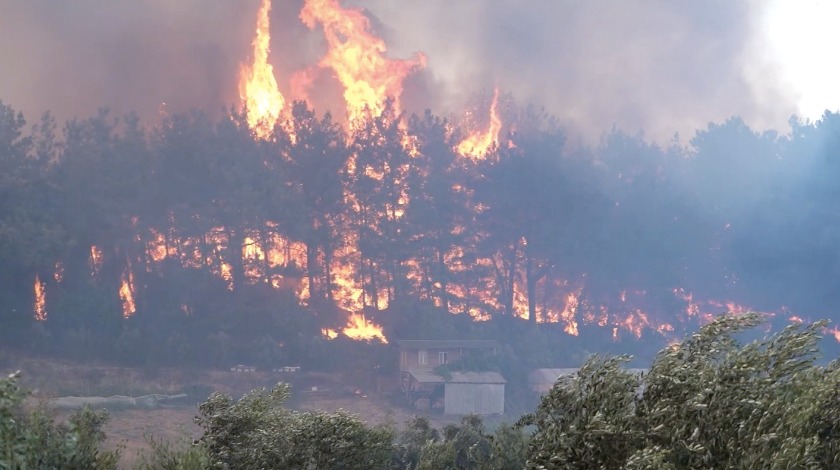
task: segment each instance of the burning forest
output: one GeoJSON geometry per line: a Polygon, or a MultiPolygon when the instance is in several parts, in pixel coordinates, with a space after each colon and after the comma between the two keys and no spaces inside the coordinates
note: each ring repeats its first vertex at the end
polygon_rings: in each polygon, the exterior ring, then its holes
{"type": "MultiPolygon", "coordinates": [[[[377,19],[368,11],[333,0],[305,0],[296,15],[300,34],[318,38],[321,49],[306,63],[271,52],[290,47],[275,40],[271,0],[261,0],[248,21],[250,40],[225,94],[236,100],[223,117],[200,111],[176,112],[160,102],[156,118],[115,117],[103,110],[91,118],[69,120],[60,128],[49,114],[31,128],[13,107],[0,103],[0,192],[5,200],[0,209],[3,317],[11,332],[36,331],[38,349],[76,347],[104,331],[116,338],[119,357],[130,358],[151,338],[168,353],[199,363],[210,348],[219,364],[237,357],[259,357],[266,362],[311,354],[312,343],[342,339],[388,343],[397,338],[477,336],[497,338],[534,328],[563,355],[572,347],[591,350],[622,344],[668,344],[720,313],[764,312],[777,325],[833,315],[838,294],[833,285],[840,225],[833,215],[838,189],[831,157],[840,119],[829,111],[816,121],[791,119],[789,133],[756,131],[736,116],[697,130],[688,143],[675,139],[664,145],[614,128],[594,144],[584,144],[546,110],[518,102],[515,90],[491,82],[472,91],[463,108],[440,115],[414,111],[432,80],[422,80],[435,57],[420,51],[401,56],[390,53],[377,19]]],[[[840,329],[831,324],[823,333],[840,341],[840,329]]]]}

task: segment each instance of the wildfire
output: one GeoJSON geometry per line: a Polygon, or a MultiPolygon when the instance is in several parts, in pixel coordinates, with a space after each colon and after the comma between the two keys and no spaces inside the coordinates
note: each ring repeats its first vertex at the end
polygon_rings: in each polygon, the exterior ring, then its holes
{"type": "Polygon", "coordinates": [[[463,156],[478,159],[483,158],[491,147],[498,143],[498,135],[502,127],[502,123],[497,111],[499,94],[499,88],[496,87],[490,109],[490,121],[489,126],[486,132],[476,132],[469,136],[457,145],[456,151],[463,156]]]}
{"type": "Polygon", "coordinates": [[[34,318],[38,321],[44,321],[47,317],[45,298],[45,283],[41,281],[38,275],[36,273],[34,284],[34,318]]]}
{"type": "MultiPolygon", "coordinates": [[[[425,67],[426,61],[425,55],[418,53],[410,60],[389,59],[385,57],[387,49],[383,40],[370,32],[370,22],[360,10],[342,8],[336,0],[307,0],[300,14],[300,18],[308,27],[314,29],[319,22],[323,27],[328,46],[327,52],[318,65],[323,68],[331,68],[344,88],[344,94],[350,123],[364,115],[365,108],[375,115],[381,114],[387,98],[394,99],[395,110],[399,113],[399,101],[403,88],[403,80],[414,71],[425,67]]],[[[307,82],[312,78],[305,78],[300,81],[307,82]]]]}
{"type": "Polygon", "coordinates": [[[247,120],[250,127],[258,137],[266,139],[270,136],[274,126],[285,106],[285,100],[279,89],[273,71],[272,65],[268,63],[268,56],[270,48],[270,28],[269,14],[271,7],[271,0],[263,0],[257,16],[256,33],[253,43],[253,62],[249,64],[243,64],[240,71],[239,90],[241,102],[247,107],[247,120]]]}
{"type": "Polygon", "coordinates": [[[220,266],[220,270],[219,274],[221,278],[227,282],[227,286],[228,290],[233,291],[234,289],[233,268],[230,263],[222,262],[220,266]]]}
{"type": "Polygon", "coordinates": [[[168,251],[165,238],[163,234],[151,228],[151,233],[153,237],[153,240],[149,241],[147,245],[148,252],[154,262],[161,262],[167,257],[168,251]]]}
{"type": "Polygon", "coordinates": [[[384,343],[388,342],[382,330],[382,327],[375,324],[367,320],[363,314],[358,313],[354,313],[349,316],[347,326],[341,331],[348,337],[358,340],[371,340],[376,338],[384,343]]]}
{"type": "Polygon", "coordinates": [[[136,311],[136,307],[134,297],[134,284],[133,275],[129,267],[122,275],[121,284],[119,291],[119,295],[122,301],[123,318],[130,318],[136,311]]]}
{"type": "Polygon", "coordinates": [[[579,336],[579,325],[577,319],[577,314],[582,310],[579,298],[583,289],[578,289],[566,294],[562,311],[555,313],[551,313],[545,320],[549,322],[562,322],[564,325],[564,331],[568,334],[574,336],[579,336]]]}
{"type": "Polygon", "coordinates": [[[91,267],[91,276],[97,276],[102,266],[103,260],[103,255],[101,249],[94,245],[92,245],[89,259],[89,263],[91,267]]]}

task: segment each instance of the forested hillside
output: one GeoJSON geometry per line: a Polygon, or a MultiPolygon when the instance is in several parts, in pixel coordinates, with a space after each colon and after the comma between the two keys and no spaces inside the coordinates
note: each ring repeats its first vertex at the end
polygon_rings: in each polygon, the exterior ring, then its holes
{"type": "MultiPolygon", "coordinates": [[[[213,121],[201,113],[162,114],[155,123],[106,113],[58,124],[48,116],[31,124],[8,104],[0,107],[0,277],[0,300],[4,342],[30,351],[132,362],[226,365],[237,360],[270,365],[289,360],[318,362],[325,355],[317,351],[337,335],[363,339],[489,337],[519,343],[517,332],[531,323],[542,339],[522,348],[542,348],[541,362],[557,362],[565,352],[608,350],[629,341],[642,352],[679,336],[713,314],[752,308],[775,314],[776,325],[831,314],[840,291],[835,288],[840,221],[834,208],[840,196],[836,158],[840,115],[829,113],[814,123],[792,120],[789,134],[757,133],[736,118],[701,129],[690,140],[661,147],[614,129],[593,146],[571,145],[551,117],[501,96],[498,111],[510,129],[485,156],[463,156],[455,147],[464,139],[453,121],[431,114],[399,117],[390,106],[345,128],[301,102],[263,138],[257,138],[239,113],[213,121]]],[[[490,96],[476,97],[476,112],[487,112],[490,96]]]]}

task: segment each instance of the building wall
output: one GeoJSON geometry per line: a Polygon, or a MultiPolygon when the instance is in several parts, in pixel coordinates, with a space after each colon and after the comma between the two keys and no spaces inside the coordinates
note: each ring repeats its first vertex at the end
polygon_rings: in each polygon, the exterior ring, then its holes
{"type": "Polygon", "coordinates": [[[446,383],[445,388],[445,414],[504,414],[504,384],[446,383]]]}
{"type": "Polygon", "coordinates": [[[433,368],[441,365],[440,358],[440,352],[446,353],[446,362],[451,363],[460,358],[462,349],[458,348],[448,348],[446,349],[427,349],[423,350],[415,349],[401,349],[400,356],[400,369],[404,370],[420,368],[433,368]],[[419,351],[425,351],[426,357],[426,365],[419,362],[419,351]]]}

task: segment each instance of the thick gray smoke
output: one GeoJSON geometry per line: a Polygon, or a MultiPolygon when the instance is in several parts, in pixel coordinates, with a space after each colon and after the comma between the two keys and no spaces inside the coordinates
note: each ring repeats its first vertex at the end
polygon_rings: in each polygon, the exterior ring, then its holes
{"type": "MultiPolygon", "coordinates": [[[[642,130],[652,137],[666,139],[676,131],[691,132],[710,121],[738,115],[756,127],[783,126],[796,107],[781,87],[766,78],[774,74],[754,56],[759,9],[749,0],[703,2],[650,0],[604,1],[426,0],[357,0],[341,3],[365,8],[388,43],[392,57],[408,57],[417,50],[428,54],[430,68],[408,85],[404,101],[411,112],[431,108],[439,113],[457,112],[473,93],[499,86],[521,102],[543,106],[586,136],[596,137],[614,125],[631,132],[642,130]]],[[[130,0],[57,2],[45,0],[4,0],[0,17],[0,99],[31,116],[49,109],[62,118],[88,115],[104,105],[119,113],[134,110],[144,117],[154,116],[163,101],[171,111],[197,108],[214,111],[236,104],[239,64],[248,57],[259,1],[197,0],[130,0]]],[[[310,31],[298,21],[301,0],[274,0],[272,15],[272,61],[282,87],[293,72],[314,64],[324,46],[320,31],[310,31]]]]}
{"type": "Polygon", "coordinates": [[[448,104],[455,108],[477,88],[491,88],[496,85],[512,92],[518,101],[542,105],[564,121],[593,138],[614,125],[633,133],[641,130],[656,138],[670,138],[675,131],[692,132],[712,121],[737,115],[756,127],[782,127],[795,109],[795,103],[774,79],[772,64],[764,63],[760,35],[761,3],[744,0],[702,2],[651,0],[609,1],[605,0],[463,1],[432,0],[411,2],[391,2],[387,0],[357,0],[392,28],[389,43],[396,54],[403,55],[419,49],[429,54],[430,73],[443,84],[448,104]]]}

